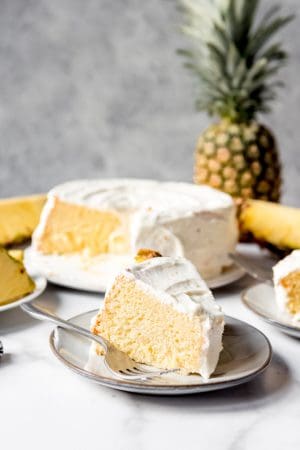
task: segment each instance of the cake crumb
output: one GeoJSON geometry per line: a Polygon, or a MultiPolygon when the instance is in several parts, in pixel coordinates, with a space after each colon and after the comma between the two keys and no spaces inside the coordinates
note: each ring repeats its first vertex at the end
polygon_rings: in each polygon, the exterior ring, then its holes
{"type": "Polygon", "coordinates": [[[155,258],[158,257],[162,257],[162,255],[158,252],[154,250],[150,249],[142,248],[143,249],[139,249],[135,257],[135,261],[138,263],[140,263],[149,259],[155,258]]]}

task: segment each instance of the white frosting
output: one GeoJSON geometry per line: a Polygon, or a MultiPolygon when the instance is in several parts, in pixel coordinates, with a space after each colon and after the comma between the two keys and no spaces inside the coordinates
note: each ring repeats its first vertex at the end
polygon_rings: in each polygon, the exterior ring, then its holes
{"type": "Polygon", "coordinates": [[[38,241],[42,235],[48,219],[48,217],[55,205],[55,197],[51,195],[50,196],[50,192],[47,197],[47,200],[44,206],[40,216],[39,223],[37,227],[34,231],[32,237],[32,247],[36,249],[37,249],[37,245],[38,241]]]}
{"type": "Polygon", "coordinates": [[[288,296],[286,290],[279,281],[293,271],[300,270],[300,250],[294,250],[293,252],[284,258],[276,264],[273,268],[273,279],[276,299],[279,311],[283,313],[291,318],[296,321],[300,321],[300,314],[295,315],[291,315],[287,307],[288,300],[288,296]]]}
{"type": "Polygon", "coordinates": [[[198,316],[202,319],[204,343],[199,356],[199,372],[204,378],[208,378],[215,369],[222,349],[222,337],[224,326],[224,317],[220,307],[217,305],[211,292],[204,281],[200,276],[193,264],[184,258],[159,257],[151,259],[139,264],[135,264],[122,272],[126,276],[135,280],[140,288],[156,297],[161,302],[169,305],[178,311],[193,316],[198,316]]]}
{"type": "Polygon", "coordinates": [[[151,180],[127,179],[106,179],[102,180],[82,180],[69,182],[58,186],[52,189],[49,193],[50,196],[56,196],[65,201],[89,206],[95,208],[111,210],[133,210],[141,208],[142,205],[145,210],[150,209],[154,209],[163,223],[170,218],[182,217],[182,215],[190,215],[194,212],[205,211],[232,206],[233,202],[230,196],[221,192],[204,185],[201,186],[187,183],[175,182],[162,182],[151,180]]]}
{"type": "Polygon", "coordinates": [[[117,211],[123,222],[130,236],[130,251],[133,256],[139,248],[152,248],[167,256],[183,256],[191,260],[205,278],[213,277],[219,274],[223,268],[229,265],[228,253],[234,249],[237,239],[238,232],[235,218],[235,209],[233,201],[229,195],[205,186],[183,183],[162,182],[147,180],[125,179],[110,179],[108,180],[85,180],[70,182],[59,186],[50,191],[47,202],[42,214],[40,222],[33,236],[33,246],[37,249],[37,243],[42,233],[55,197],[67,202],[85,205],[96,209],[117,211]]]}

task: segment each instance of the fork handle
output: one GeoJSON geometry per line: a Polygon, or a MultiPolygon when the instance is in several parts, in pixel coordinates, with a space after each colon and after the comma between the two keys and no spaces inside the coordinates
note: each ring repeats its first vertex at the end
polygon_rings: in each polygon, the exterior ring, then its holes
{"type": "Polygon", "coordinates": [[[105,339],[98,335],[96,335],[84,328],[74,324],[74,323],[67,321],[31,303],[25,303],[19,306],[27,313],[31,316],[37,319],[49,321],[56,324],[63,328],[77,333],[90,339],[95,341],[103,347],[106,352],[108,348],[108,343],[105,339]]]}

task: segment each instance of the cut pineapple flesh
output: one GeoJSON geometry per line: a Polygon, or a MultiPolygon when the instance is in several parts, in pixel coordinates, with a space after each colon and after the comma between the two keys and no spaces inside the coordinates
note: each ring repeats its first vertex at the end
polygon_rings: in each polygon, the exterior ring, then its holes
{"type": "Polygon", "coordinates": [[[247,200],[247,202],[242,206],[239,218],[242,233],[251,233],[256,240],[271,244],[280,249],[296,249],[300,248],[300,209],[281,205],[275,203],[256,200],[247,200]]]}
{"type": "Polygon", "coordinates": [[[33,280],[29,276],[26,272],[23,264],[10,256],[6,250],[0,247],[0,305],[4,305],[12,302],[22,297],[31,293],[35,289],[35,285],[33,280]]]}
{"type": "Polygon", "coordinates": [[[25,241],[30,238],[39,221],[40,215],[43,207],[46,200],[46,196],[41,194],[42,195],[37,195],[25,197],[19,197],[0,200],[0,245],[4,246],[16,243],[20,243],[25,241]]]}

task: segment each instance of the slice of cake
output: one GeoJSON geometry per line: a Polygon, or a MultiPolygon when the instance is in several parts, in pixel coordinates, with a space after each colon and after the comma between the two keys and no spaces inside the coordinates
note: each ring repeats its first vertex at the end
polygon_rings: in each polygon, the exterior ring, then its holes
{"type": "Polygon", "coordinates": [[[232,198],[228,195],[209,187],[185,183],[166,183],[148,180],[122,179],[118,180],[86,180],[70,182],[55,188],[50,192],[38,226],[33,237],[33,248],[38,254],[70,256],[79,255],[85,257],[95,257],[128,256],[127,261],[132,259],[140,247],[153,248],[165,256],[178,257],[185,257],[193,262],[202,275],[207,278],[219,275],[223,268],[231,264],[227,254],[234,249],[238,236],[235,214],[235,208],[232,198]]]}
{"type": "Polygon", "coordinates": [[[34,281],[28,275],[22,262],[18,261],[9,255],[7,251],[0,247],[0,306],[14,301],[24,296],[29,294],[34,291],[35,287],[34,281]]]}
{"type": "MultiPolygon", "coordinates": [[[[212,294],[192,263],[183,258],[161,257],[154,257],[132,266],[118,274],[107,291],[105,297],[104,306],[93,320],[91,331],[106,338],[116,347],[127,354],[136,361],[164,369],[178,368],[184,373],[197,373],[208,379],[216,367],[222,347],[222,337],[224,326],[224,317],[220,308],[215,302],[212,294]]],[[[92,353],[102,354],[102,347],[94,343],[91,348],[92,353]]]]}
{"type": "Polygon", "coordinates": [[[33,196],[11,198],[5,199],[0,199],[0,245],[4,246],[15,243],[19,243],[31,238],[33,232],[39,222],[41,212],[46,200],[46,195],[31,195],[33,196]]]}
{"type": "Polygon", "coordinates": [[[279,311],[287,315],[294,320],[299,321],[300,319],[300,250],[295,250],[276,264],[273,269],[273,277],[276,299],[279,311]]]}

